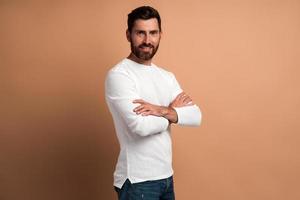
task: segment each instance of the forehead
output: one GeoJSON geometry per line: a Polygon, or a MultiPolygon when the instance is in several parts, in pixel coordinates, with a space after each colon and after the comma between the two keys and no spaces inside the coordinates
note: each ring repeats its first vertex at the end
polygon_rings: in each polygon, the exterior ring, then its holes
{"type": "Polygon", "coordinates": [[[134,22],[133,30],[159,30],[159,27],[158,22],[156,18],[150,18],[152,19],[142,20],[144,19],[139,19],[134,22]]]}

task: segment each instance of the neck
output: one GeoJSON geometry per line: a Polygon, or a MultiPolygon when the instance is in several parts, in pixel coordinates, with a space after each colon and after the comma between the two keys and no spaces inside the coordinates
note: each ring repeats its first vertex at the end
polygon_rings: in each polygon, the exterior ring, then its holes
{"type": "Polygon", "coordinates": [[[149,59],[151,60],[143,60],[137,57],[132,53],[130,53],[130,54],[127,58],[131,60],[140,64],[151,66],[151,61],[153,60],[149,59]]]}

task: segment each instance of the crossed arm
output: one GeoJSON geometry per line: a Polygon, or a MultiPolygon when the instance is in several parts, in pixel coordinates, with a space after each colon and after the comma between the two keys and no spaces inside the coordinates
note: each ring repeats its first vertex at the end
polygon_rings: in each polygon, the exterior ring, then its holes
{"type": "Polygon", "coordinates": [[[171,123],[177,123],[178,121],[178,116],[176,111],[173,107],[179,107],[190,106],[194,105],[191,98],[185,92],[181,92],[170,104],[168,107],[164,106],[160,106],[151,104],[141,99],[137,99],[132,102],[136,104],[140,104],[139,106],[135,107],[134,112],[138,115],[146,116],[150,115],[167,118],[166,119],[171,123]]]}
{"type": "Polygon", "coordinates": [[[199,126],[201,121],[201,113],[199,108],[197,105],[193,105],[191,98],[182,91],[174,76],[173,79],[173,84],[172,93],[178,94],[168,106],[153,105],[141,99],[136,90],[135,82],[126,73],[110,71],[112,72],[108,74],[105,84],[105,94],[107,103],[114,118],[125,123],[132,134],[133,133],[143,136],[146,136],[158,133],[168,129],[169,125],[172,123],[177,123],[178,125],[191,126],[199,126]]]}

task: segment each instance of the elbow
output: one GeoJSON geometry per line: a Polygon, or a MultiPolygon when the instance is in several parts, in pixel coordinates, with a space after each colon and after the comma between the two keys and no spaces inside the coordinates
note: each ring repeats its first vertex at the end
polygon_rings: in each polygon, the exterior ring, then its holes
{"type": "Polygon", "coordinates": [[[151,133],[144,130],[138,129],[133,132],[134,133],[137,135],[142,136],[140,137],[145,137],[149,135],[151,135],[151,133]]]}
{"type": "Polygon", "coordinates": [[[132,133],[133,133],[140,136],[144,137],[150,135],[151,133],[144,128],[138,125],[136,126],[131,129],[132,133]]]}
{"type": "Polygon", "coordinates": [[[161,117],[151,116],[148,116],[144,117],[139,117],[131,123],[129,124],[129,128],[131,132],[132,133],[143,137],[151,135],[160,133],[168,129],[169,125],[169,121],[166,119],[161,117]]]}
{"type": "Polygon", "coordinates": [[[148,128],[139,121],[141,120],[137,120],[133,122],[129,125],[130,132],[137,135],[144,137],[149,135],[152,134],[150,130],[148,129],[146,129],[148,128]]]}

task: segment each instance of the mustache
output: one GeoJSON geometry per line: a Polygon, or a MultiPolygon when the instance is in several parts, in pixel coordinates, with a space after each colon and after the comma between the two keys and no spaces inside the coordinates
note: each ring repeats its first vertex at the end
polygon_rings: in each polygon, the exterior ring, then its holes
{"type": "Polygon", "coordinates": [[[150,44],[142,43],[144,44],[142,44],[138,46],[139,48],[146,47],[154,48],[154,46],[150,44]]]}

